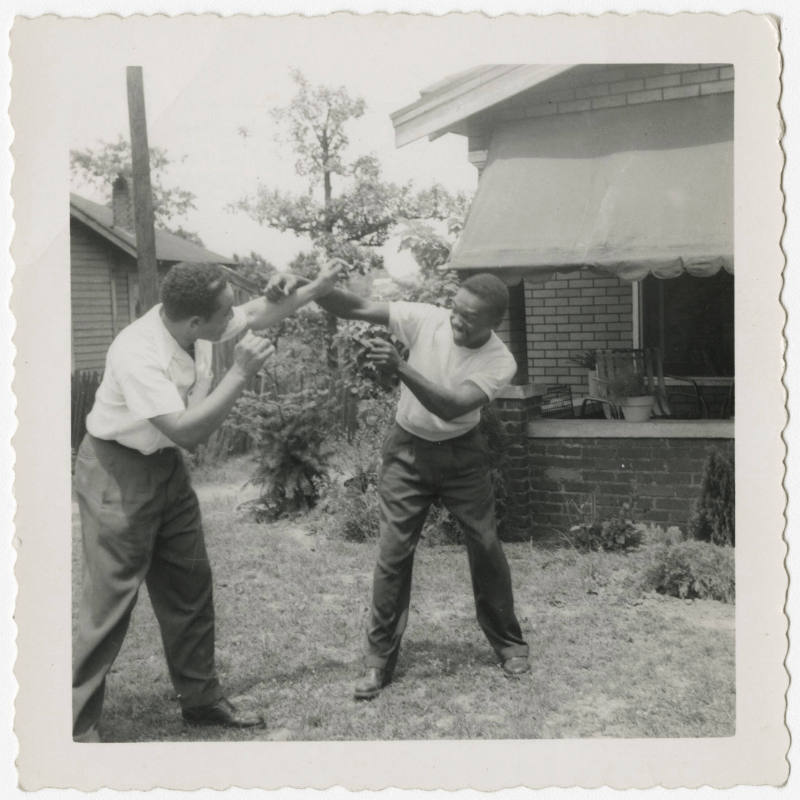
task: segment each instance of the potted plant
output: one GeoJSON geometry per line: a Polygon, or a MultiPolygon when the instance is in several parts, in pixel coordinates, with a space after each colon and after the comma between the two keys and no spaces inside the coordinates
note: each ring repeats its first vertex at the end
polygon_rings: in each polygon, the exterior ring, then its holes
{"type": "Polygon", "coordinates": [[[642,375],[633,371],[628,371],[619,374],[609,380],[608,391],[613,402],[621,408],[624,417],[627,421],[638,422],[643,422],[650,419],[654,404],[654,397],[648,389],[647,383],[642,375]]]}

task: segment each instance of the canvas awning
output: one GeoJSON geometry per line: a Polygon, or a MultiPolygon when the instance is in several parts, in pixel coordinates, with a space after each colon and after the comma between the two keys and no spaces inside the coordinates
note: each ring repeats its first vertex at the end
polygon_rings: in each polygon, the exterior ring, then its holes
{"type": "Polygon", "coordinates": [[[507,124],[494,130],[485,168],[463,232],[451,256],[449,268],[499,270],[508,276],[546,279],[550,274],[587,267],[635,281],[651,273],[659,277],[674,277],[685,271],[695,275],[714,275],[721,267],[733,272],[733,154],[731,105],[715,97],[687,106],[663,103],[615,115],[596,112],[507,124]]]}

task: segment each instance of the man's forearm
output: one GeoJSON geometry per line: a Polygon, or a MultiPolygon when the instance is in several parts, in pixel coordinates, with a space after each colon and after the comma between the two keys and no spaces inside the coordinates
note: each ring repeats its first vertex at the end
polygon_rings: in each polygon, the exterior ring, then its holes
{"type": "Polygon", "coordinates": [[[364,304],[363,298],[349,291],[337,288],[326,295],[316,299],[317,304],[325,310],[340,318],[351,319],[355,317],[364,304]]]}
{"type": "MultiPolygon", "coordinates": [[[[353,293],[343,289],[337,288],[320,297],[313,298],[319,306],[338,317],[349,318],[363,305],[364,299],[353,293]]],[[[298,287],[286,299],[294,297],[308,288],[312,283],[310,279],[295,275],[298,287]]]]}
{"type": "Polygon", "coordinates": [[[156,427],[178,445],[187,449],[191,449],[206,440],[221,424],[246,386],[247,377],[237,366],[233,365],[212,392],[196,405],[181,411],[151,420],[156,427]]]}
{"type": "Polygon", "coordinates": [[[259,298],[246,304],[246,313],[249,327],[254,330],[260,330],[277,324],[301,307],[314,300],[322,299],[320,295],[324,288],[320,281],[310,281],[299,287],[294,292],[278,301],[271,301],[265,297],[259,298]]]}
{"type": "Polygon", "coordinates": [[[454,393],[435,384],[426,378],[406,362],[402,362],[398,368],[397,373],[400,379],[409,389],[427,410],[444,420],[449,421],[483,404],[482,400],[478,398],[472,398],[468,401],[463,400],[454,393]]]}

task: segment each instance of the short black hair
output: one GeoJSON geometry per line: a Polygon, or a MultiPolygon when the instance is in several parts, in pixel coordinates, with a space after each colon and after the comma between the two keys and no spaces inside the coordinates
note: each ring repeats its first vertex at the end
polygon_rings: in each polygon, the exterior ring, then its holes
{"type": "Polygon", "coordinates": [[[227,286],[226,275],[219,264],[182,262],[176,264],[169,270],[162,283],[161,290],[161,299],[165,313],[170,320],[180,321],[196,315],[208,320],[219,308],[219,296],[227,286]]]}
{"type": "Polygon", "coordinates": [[[466,278],[461,284],[461,288],[465,289],[483,300],[489,307],[497,321],[501,320],[508,308],[509,302],[509,292],[504,282],[494,275],[487,273],[480,273],[466,278]]]}

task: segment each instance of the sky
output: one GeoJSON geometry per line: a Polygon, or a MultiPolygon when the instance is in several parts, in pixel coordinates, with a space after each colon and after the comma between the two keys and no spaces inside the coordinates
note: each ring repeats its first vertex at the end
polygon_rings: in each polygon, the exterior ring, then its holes
{"type": "MultiPolygon", "coordinates": [[[[63,61],[63,84],[74,96],[69,123],[69,148],[96,147],[99,142],[129,136],[125,66],[140,65],[143,69],[149,144],[162,147],[177,161],[165,176],[165,183],[190,190],[196,195],[196,209],[173,222],[199,234],[208,248],[224,255],[258,253],[280,268],[308,244],[293,235],[264,228],[240,212],[230,213],[225,207],[255,190],[259,182],[277,189],[303,191],[306,182],[295,174],[291,149],[274,141],[277,128],[268,111],[287,104],[296,90],[289,69],[298,67],[312,83],[345,87],[351,95],[363,97],[368,107],[363,117],[349,124],[351,154],[376,153],[387,179],[422,186],[438,181],[451,190],[475,190],[478,172],[468,163],[466,138],[450,134],[431,142],[426,138],[396,149],[390,113],[418,99],[420,89],[454,72],[476,65],[469,51],[442,54],[433,35],[429,42],[399,25],[360,27],[346,14],[337,20],[320,20],[301,29],[289,20],[235,19],[217,26],[172,26],[168,21],[107,19],[106,31],[86,31],[85,46],[71,48],[70,59],[63,61]],[[238,129],[245,128],[249,135],[242,138],[238,129]]],[[[402,276],[410,270],[411,256],[397,252],[395,241],[383,250],[388,271],[402,276]]],[[[73,182],[73,190],[96,201],[104,199],[95,189],[73,182]]]]}

